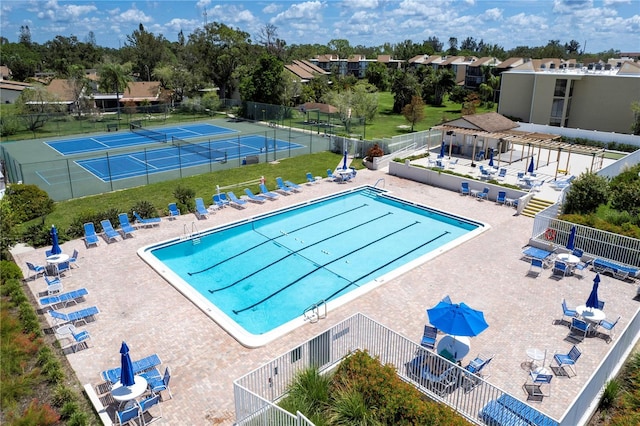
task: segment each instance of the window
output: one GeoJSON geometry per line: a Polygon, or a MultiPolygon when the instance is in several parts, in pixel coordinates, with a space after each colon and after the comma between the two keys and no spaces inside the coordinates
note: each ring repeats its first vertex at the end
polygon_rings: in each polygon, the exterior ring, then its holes
{"type": "Polygon", "coordinates": [[[567,83],[567,79],[557,79],[556,82],[555,86],[554,95],[556,97],[564,97],[566,92],[567,83]]]}

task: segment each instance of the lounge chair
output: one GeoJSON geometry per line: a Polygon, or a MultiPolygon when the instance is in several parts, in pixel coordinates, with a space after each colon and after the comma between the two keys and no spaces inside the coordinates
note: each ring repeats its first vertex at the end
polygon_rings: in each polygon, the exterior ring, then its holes
{"type": "Polygon", "coordinates": [[[480,410],[479,417],[485,424],[490,425],[528,426],[529,425],[557,425],[557,422],[529,405],[510,395],[505,393],[498,398],[490,401],[480,410]]]}
{"type": "Polygon", "coordinates": [[[561,261],[556,260],[553,267],[552,274],[554,276],[558,276],[563,277],[570,274],[569,269],[569,268],[567,264],[561,261]]]}
{"type": "Polygon", "coordinates": [[[295,192],[300,192],[302,189],[303,188],[299,185],[288,180],[287,180],[285,181],[284,182],[284,186],[285,185],[291,189],[295,192]]]}
{"type": "Polygon", "coordinates": [[[89,247],[92,245],[96,245],[97,246],[99,242],[99,239],[96,233],[94,224],[91,222],[83,224],[84,232],[84,238],[86,246],[89,247]]]}
{"type": "Polygon", "coordinates": [[[225,194],[216,194],[212,196],[213,203],[217,208],[221,209],[229,205],[230,204],[225,195],[224,199],[222,196],[225,194]]]}
{"type": "Polygon", "coordinates": [[[571,336],[576,340],[580,341],[584,340],[591,330],[590,329],[590,324],[578,318],[574,317],[570,326],[570,330],[571,336]]]}
{"type": "Polygon", "coordinates": [[[525,249],[522,253],[524,258],[528,260],[535,259],[542,260],[544,266],[550,266],[550,264],[553,260],[553,252],[548,251],[543,249],[538,249],[540,248],[530,246],[525,249]]]}
{"type": "Polygon", "coordinates": [[[576,366],[577,361],[581,355],[581,352],[575,344],[567,354],[555,354],[554,359],[560,369],[566,372],[565,367],[569,367],[573,371],[574,375],[578,375],[577,374],[574,368],[575,364],[576,366]]]}
{"type": "MultiPolygon", "coordinates": [[[[132,362],[134,374],[141,374],[145,372],[154,370],[157,371],[156,367],[162,363],[161,360],[157,354],[153,354],[144,358],[132,362]]],[[[120,367],[102,371],[101,374],[102,379],[113,384],[120,380],[121,371],[120,367]]],[[[159,376],[159,373],[156,374],[159,376]]]]}
{"type": "Polygon", "coordinates": [[[55,267],[55,272],[57,276],[61,276],[67,272],[70,274],[71,265],[69,261],[69,260],[52,265],[55,267]]]}
{"type": "Polygon", "coordinates": [[[531,262],[530,267],[528,273],[528,275],[533,275],[538,276],[542,271],[544,267],[543,261],[540,259],[531,258],[531,262]]]}
{"type": "Polygon", "coordinates": [[[276,181],[277,190],[281,191],[282,194],[287,195],[291,194],[293,191],[293,189],[285,185],[281,178],[277,176],[276,181]]]}
{"type": "Polygon", "coordinates": [[[261,193],[261,195],[266,197],[272,199],[276,198],[279,194],[278,194],[274,192],[270,192],[267,188],[265,184],[260,184],[259,186],[261,193]]]}
{"type": "Polygon", "coordinates": [[[44,275],[45,273],[45,267],[41,265],[36,265],[32,263],[28,262],[26,262],[28,269],[28,279],[31,279],[32,276],[34,280],[40,275],[44,275]]]}
{"type": "Polygon", "coordinates": [[[143,426],[153,422],[162,418],[162,411],[159,402],[159,395],[154,395],[144,399],[139,402],[140,416],[141,422],[143,426]],[[153,417],[149,411],[153,407],[157,407],[159,411],[159,414],[153,417]]]}
{"type": "Polygon", "coordinates": [[[74,267],[79,268],[77,261],[79,257],[79,253],[77,249],[74,249],[74,250],[71,256],[68,261],[71,267],[73,267],[73,265],[77,265],[74,267]]]}
{"type": "Polygon", "coordinates": [[[61,281],[58,277],[51,278],[47,275],[45,273],[44,277],[47,284],[47,295],[52,295],[57,294],[63,291],[63,285],[61,281]]]}
{"type": "Polygon", "coordinates": [[[88,344],[87,341],[92,338],[87,330],[79,331],[75,328],[75,326],[71,324],[67,326],[70,333],[70,335],[64,334],[58,334],[59,337],[63,338],[72,339],[69,343],[62,347],[63,350],[69,348],[75,353],[80,345],[84,344],[85,348],[88,348],[88,344]]]}
{"type": "Polygon", "coordinates": [[[261,204],[265,202],[267,199],[266,197],[259,195],[255,195],[249,188],[245,188],[245,193],[249,199],[250,201],[261,204]]]}
{"type": "Polygon", "coordinates": [[[425,325],[423,335],[421,341],[421,346],[422,346],[428,349],[434,349],[435,347],[438,329],[432,326],[425,325]]]}
{"type": "Polygon", "coordinates": [[[242,199],[240,199],[231,191],[227,193],[227,194],[231,204],[232,205],[238,208],[242,209],[246,207],[247,201],[242,199]]]}
{"type": "Polygon", "coordinates": [[[593,261],[592,267],[596,272],[605,273],[609,273],[614,277],[618,279],[625,280],[629,277],[637,278],[640,277],[640,269],[620,264],[606,259],[598,258],[593,261]]]}
{"type": "Polygon", "coordinates": [[[455,160],[449,161],[448,166],[451,169],[455,169],[455,168],[458,163],[459,159],[457,157],[455,160]]]}
{"type": "Polygon", "coordinates": [[[110,221],[111,220],[106,219],[101,221],[101,225],[103,230],[103,234],[105,238],[105,239],[109,244],[112,240],[116,241],[119,234],[113,227],[110,221]]]}
{"type": "Polygon", "coordinates": [[[461,195],[470,195],[469,183],[467,182],[462,182],[461,185],[460,191],[461,195]]]}
{"type": "Polygon", "coordinates": [[[135,419],[140,420],[140,408],[138,404],[134,404],[134,405],[121,411],[117,411],[115,413],[118,426],[121,426],[132,423],[135,419]]]}
{"type": "Polygon", "coordinates": [[[506,168],[501,168],[497,176],[497,180],[502,181],[504,180],[506,176],[507,170],[506,168]]]}
{"type": "Polygon", "coordinates": [[[82,288],[68,292],[45,297],[39,299],[40,306],[44,308],[50,308],[62,304],[66,307],[71,303],[75,304],[84,299],[88,292],[86,288],[82,288]]]}
{"type": "Polygon", "coordinates": [[[529,384],[528,379],[523,386],[523,388],[527,394],[527,400],[542,401],[544,397],[548,397],[551,396],[550,385],[553,375],[549,374],[543,374],[532,371],[529,374],[531,381],[529,384]],[[543,391],[542,386],[548,385],[548,392],[543,391]]]}
{"type": "Polygon", "coordinates": [[[131,224],[129,221],[128,215],[126,213],[122,213],[118,215],[118,217],[123,238],[126,238],[128,235],[133,236],[133,234],[136,230],[131,224]]]}
{"type": "Polygon", "coordinates": [[[170,203],[168,206],[169,214],[170,218],[175,218],[175,217],[180,215],[181,214],[179,209],[177,207],[176,203],[170,203]]]}
{"type": "Polygon", "coordinates": [[[568,308],[565,298],[562,301],[563,316],[562,318],[563,322],[565,317],[573,318],[577,316],[577,310],[568,308]]]}
{"type": "Polygon", "coordinates": [[[142,226],[147,227],[159,226],[160,222],[161,222],[161,218],[158,217],[154,218],[142,218],[138,213],[134,211],[133,214],[136,220],[136,223],[138,223],[142,226]]]}
{"type": "Polygon", "coordinates": [[[609,336],[608,337],[607,342],[609,342],[613,340],[614,332],[614,328],[621,318],[620,315],[614,322],[610,322],[606,320],[602,320],[599,322],[598,327],[601,327],[609,332],[609,336]]]}
{"type": "Polygon", "coordinates": [[[167,391],[169,394],[171,400],[172,394],[169,385],[171,374],[168,365],[165,369],[164,375],[162,377],[158,376],[153,376],[148,379],[149,388],[153,394],[157,394],[163,391],[167,391]]]}
{"type": "Polygon", "coordinates": [[[506,191],[499,191],[496,199],[496,203],[499,204],[505,204],[506,200],[506,191]]]}
{"type": "Polygon", "coordinates": [[[478,192],[476,195],[476,196],[479,201],[488,199],[488,196],[490,189],[489,187],[485,187],[482,192],[478,192]]]}
{"type": "Polygon", "coordinates": [[[318,183],[319,181],[319,179],[317,179],[309,172],[306,173],[307,182],[313,184],[318,183]]]}
{"type": "Polygon", "coordinates": [[[57,326],[69,323],[75,324],[81,322],[86,323],[90,319],[91,319],[100,312],[96,306],[91,307],[87,308],[73,312],[68,314],[53,310],[50,310],[49,313],[54,320],[57,326]]]}
{"type": "Polygon", "coordinates": [[[208,211],[204,204],[204,202],[202,198],[196,198],[195,201],[195,214],[198,219],[206,219],[208,216],[208,211]]]}

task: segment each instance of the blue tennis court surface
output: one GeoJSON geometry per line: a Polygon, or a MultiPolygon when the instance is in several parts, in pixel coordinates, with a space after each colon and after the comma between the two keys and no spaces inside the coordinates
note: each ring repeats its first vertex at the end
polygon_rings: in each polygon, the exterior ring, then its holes
{"type": "Polygon", "coordinates": [[[78,165],[105,182],[169,171],[191,166],[198,166],[208,164],[212,162],[223,162],[251,155],[304,148],[306,146],[290,142],[261,136],[249,135],[211,142],[195,143],[156,149],[150,149],[143,151],[77,161],[78,165]]]}
{"type": "MultiPolygon", "coordinates": [[[[58,140],[45,143],[53,149],[64,156],[126,147],[131,146],[159,143],[160,141],[128,131],[117,133],[104,134],[92,137],[58,140]]],[[[148,129],[166,135],[166,139],[170,142],[172,136],[182,139],[237,133],[237,131],[230,129],[209,124],[196,124],[176,127],[167,127],[148,129]]]]}

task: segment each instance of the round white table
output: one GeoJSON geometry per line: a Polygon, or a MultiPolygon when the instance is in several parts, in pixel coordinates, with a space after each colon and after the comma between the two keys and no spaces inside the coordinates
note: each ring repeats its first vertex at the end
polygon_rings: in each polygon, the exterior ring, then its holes
{"type": "Polygon", "coordinates": [[[135,375],[134,378],[134,384],[130,386],[123,386],[121,382],[119,381],[114,384],[112,388],[111,393],[114,399],[115,400],[122,403],[130,401],[135,399],[139,397],[146,391],[147,387],[147,381],[143,376],[135,375]]]}
{"type": "Polygon", "coordinates": [[[561,261],[574,266],[580,263],[580,258],[570,253],[562,253],[557,255],[557,260],[561,261]]]}
{"type": "Polygon", "coordinates": [[[544,367],[544,362],[546,359],[546,351],[541,350],[536,348],[530,348],[526,350],[527,357],[532,360],[531,361],[530,366],[531,366],[531,370],[536,370],[534,369],[539,368],[536,363],[538,361],[543,361],[541,367],[544,367]]]}
{"type": "Polygon", "coordinates": [[[47,263],[56,265],[64,262],[68,261],[70,257],[68,254],[61,253],[59,254],[50,256],[46,258],[47,263]]]}
{"type": "Polygon", "coordinates": [[[438,341],[437,348],[437,352],[439,353],[446,349],[455,358],[456,362],[461,360],[469,353],[470,349],[470,338],[465,336],[461,336],[445,335],[438,341]]]}
{"type": "Polygon", "coordinates": [[[587,308],[586,305],[581,305],[576,307],[576,311],[582,318],[586,320],[594,323],[598,323],[606,318],[606,314],[602,310],[594,308],[587,308]]]}

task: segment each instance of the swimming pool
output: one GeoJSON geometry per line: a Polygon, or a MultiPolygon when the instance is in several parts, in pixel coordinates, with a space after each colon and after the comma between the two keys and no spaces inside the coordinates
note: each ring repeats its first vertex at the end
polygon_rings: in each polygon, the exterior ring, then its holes
{"type": "Polygon", "coordinates": [[[178,238],[141,248],[138,254],[167,280],[242,344],[249,347],[261,346],[314,318],[307,309],[318,302],[329,311],[354,299],[406,271],[488,229],[485,224],[401,200],[384,191],[364,186],[198,233],[190,238],[178,238]]]}

